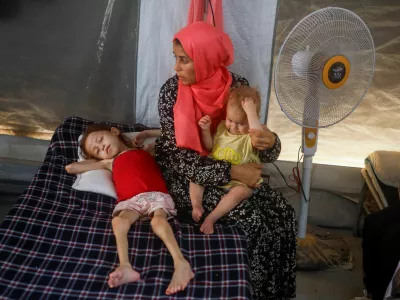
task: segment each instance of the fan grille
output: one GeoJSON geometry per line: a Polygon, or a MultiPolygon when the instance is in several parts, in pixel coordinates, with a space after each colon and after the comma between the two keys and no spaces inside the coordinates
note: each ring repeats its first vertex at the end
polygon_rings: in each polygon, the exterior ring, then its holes
{"type": "Polygon", "coordinates": [[[286,39],[280,51],[275,71],[275,89],[278,101],[285,114],[294,122],[302,126],[315,127],[327,127],[340,121],[350,114],[357,106],[362,99],[371,82],[374,70],[375,58],[374,44],[370,33],[364,22],[353,12],[340,8],[325,8],[312,13],[297,24],[286,39]],[[325,65],[329,59],[336,56],[344,56],[350,65],[345,83],[341,87],[333,89],[327,87],[323,81],[322,76],[325,65]]]}

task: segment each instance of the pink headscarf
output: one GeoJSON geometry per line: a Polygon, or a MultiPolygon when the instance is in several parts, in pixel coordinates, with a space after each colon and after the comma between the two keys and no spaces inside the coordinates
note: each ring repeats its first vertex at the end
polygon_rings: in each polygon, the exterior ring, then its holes
{"type": "Polygon", "coordinates": [[[209,115],[212,120],[212,133],[215,133],[218,124],[225,118],[226,110],[226,103],[229,94],[232,81],[232,77],[226,67],[233,63],[234,57],[234,51],[232,43],[228,35],[221,30],[205,22],[195,22],[185,27],[174,36],[174,40],[178,39],[182,45],[185,52],[194,62],[194,66],[196,75],[196,83],[189,86],[186,86],[179,82],[177,99],[174,109],[174,120],[176,140],[177,146],[192,149],[197,151],[202,155],[207,155],[208,153],[201,143],[198,122],[203,115],[209,115]]]}
{"type": "Polygon", "coordinates": [[[208,10],[206,22],[213,25],[215,20],[215,27],[219,28],[219,29],[223,30],[223,11],[222,0],[210,0],[210,1],[204,0],[191,0],[191,1],[188,13],[188,24],[199,21],[203,21],[204,17],[205,5],[205,1],[207,1],[208,5],[208,10]]]}

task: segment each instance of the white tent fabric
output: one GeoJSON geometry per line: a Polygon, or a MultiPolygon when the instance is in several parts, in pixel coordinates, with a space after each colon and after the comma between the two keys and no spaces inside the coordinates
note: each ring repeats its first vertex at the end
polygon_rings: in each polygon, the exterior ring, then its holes
{"type": "MultiPolygon", "coordinates": [[[[77,16],[82,22],[69,23],[70,15],[76,13],[74,5],[63,1],[63,18],[53,17],[52,10],[58,7],[42,2],[24,2],[24,9],[11,21],[3,23],[0,32],[6,41],[18,39],[18,43],[5,43],[2,67],[7,75],[2,82],[0,129],[6,129],[5,134],[14,134],[15,125],[28,127],[26,135],[49,139],[55,127],[67,116],[76,115],[100,121],[115,121],[127,123],[136,121],[152,126],[159,126],[157,106],[159,89],[166,79],[174,74],[171,41],[173,34],[186,24],[189,0],[141,0],[137,71],[134,65],[135,33],[135,10],[130,11],[124,2],[109,0],[95,8],[85,5],[77,16]],[[108,23],[112,8],[107,37],[99,66],[97,54],[99,35],[108,23]],[[55,47],[50,55],[38,55],[43,51],[36,51],[39,44],[46,48],[47,43],[55,47]],[[48,26],[49,32],[37,31],[44,19],[48,24],[63,24],[59,26],[48,26]],[[40,18],[31,18],[30,10],[41,11],[40,18]],[[42,36],[46,40],[32,38],[31,31],[42,36]],[[77,24],[86,24],[81,31],[73,30],[77,24]],[[63,43],[54,43],[53,38],[62,36],[63,43]],[[137,82],[131,82],[132,73],[137,72],[137,82]],[[25,35],[21,33],[25,28],[32,28],[25,35]],[[67,56],[59,60],[65,49],[67,56]],[[67,40],[60,30],[69,34],[67,40]],[[132,86],[136,83],[136,98],[132,86]],[[120,53],[123,48],[121,59],[114,53],[120,53]],[[91,12],[89,19],[86,12],[91,12]],[[29,57],[23,53],[29,52],[29,57]],[[24,85],[17,84],[23,81],[24,85]]],[[[399,151],[398,140],[400,129],[398,122],[400,114],[400,51],[399,24],[400,2],[388,0],[353,1],[327,0],[316,1],[312,0],[280,0],[274,52],[275,58],[285,38],[295,24],[308,14],[320,8],[335,5],[349,9],[358,14],[367,24],[375,41],[377,53],[376,68],[372,86],[358,108],[348,118],[336,125],[320,131],[318,147],[314,162],[322,164],[362,167],[364,158],[374,150],[388,150],[399,151]]],[[[230,34],[235,46],[236,61],[231,70],[245,76],[252,85],[259,86],[264,100],[268,99],[268,91],[270,67],[270,53],[274,40],[273,35],[277,0],[223,0],[224,6],[225,30],[230,34]]],[[[295,161],[301,141],[301,128],[290,121],[281,110],[272,90],[268,113],[268,127],[279,134],[283,145],[280,160],[295,161]]],[[[267,101],[263,102],[263,111],[266,111],[267,101]]]]}
{"type": "Polygon", "coordinates": [[[270,76],[273,47],[275,25],[277,0],[254,0],[250,1],[234,0],[223,0],[225,29],[230,36],[235,47],[235,63],[231,66],[230,70],[244,77],[249,81],[250,85],[258,88],[262,97],[261,120],[265,121],[270,89],[270,76]]]}
{"type": "Polygon", "coordinates": [[[136,116],[136,123],[141,123],[148,126],[159,126],[158,107],[157,108],[159,90],[168,78],[174,75],[173,64],[174,66],[174,59],[172,49],[172,39],[174,34],[187,23],[187,14],[190,1],[186,0],[147,0],[141,1],[140,14],[138,52],[137,71],[136,106],[135,110],[136,116]]]}
{"type": "MultiPolygon", "coordinates": [[[[174,60],[172,53],[172,40],[174,33],[186,25],[188,8],[190,1],[186,0],[141,0],[139,35],[136,104],[136,121],[149,126],[158,126],[159,122],[157,109],[158,93],[163,83],[174,74],[173,68],[174,60]]],[[[223,0],[224,14],[224,30],[231,36],[235,49],[235,62],[229,69],[247,78],[252,86],[258,87],[263,99],[262,116],[264,120],[269,91],[270,69],[277,0],[254,0],[250,1],[236,0],[223,0]]]]}

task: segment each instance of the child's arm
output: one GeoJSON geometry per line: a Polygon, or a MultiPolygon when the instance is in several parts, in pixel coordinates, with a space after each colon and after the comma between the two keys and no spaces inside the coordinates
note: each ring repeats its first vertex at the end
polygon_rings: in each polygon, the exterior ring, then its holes
{"type": "Polygon", "coordinates": [[[145,130],[136,135],[135,139],[139,138],[138,137],[144,140],[144,139],[153,137],[157,138],[161,136],[161,131],[160,129],[156,129],[154,130],[145,130]]]}
{"type": "Polygon", "coordinates": [[[90,160],[79,162],[75,162],[66,166],[65,168],[68,173],[71,174],[79,174],[87,171],[94,170],[103,169],[112,170],[112,159],[108,159],[99,161],[95,160],[90,160]]]}
{"type": "Polygon", "coordinates": [[[155,137],[157,138],[161,136],[161,131],[160,129],[157,129],[153,130],[144,130],[143,132],[145,133],[146,137],[147,138],[151,137],[155,137]]]}
{"type": "Polygon", "coordinates": [[[255,101],[251,98],[250,97],[246,97],[242,102],[242,106],[247,116],[250,129],[253,129],[262,130],[262,125],[259,119],[259,117],[257,113],[257,109],[255,101]]]}
{"type": "Polygon", "coordinates": [[[213,140],[210,129],[211,123],[211,118],[207,115],[201,118],[198,123],[200,127],[201,131],[201,140],[203,145],[206,149],[206,150],[211,152],[213,148],[213,140]]]}

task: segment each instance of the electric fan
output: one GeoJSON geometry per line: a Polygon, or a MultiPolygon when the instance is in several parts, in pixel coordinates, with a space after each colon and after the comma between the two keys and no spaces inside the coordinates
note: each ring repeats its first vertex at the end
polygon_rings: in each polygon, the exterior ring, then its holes
{"type": "Polygon", "coordinates": [[[274,82],[277,99],[282,110],[291,120],[302,127],[302,151],[304,155],[302,177],[303,187],[299,221],[299,238],[304,238],[306,234],[312,163],[312,158],[315,154],[317,149],[318,129],[332,125],[339,122],[348,116],[359,104],[370,85],[373,75],[375,63],[375,56],[374,43],[369,30],[361,18],[354,13],[343,8],[329,7],[314,12],[304,18],[295,26],[286,39],[280,50],[275,70],[274,82]]]}

